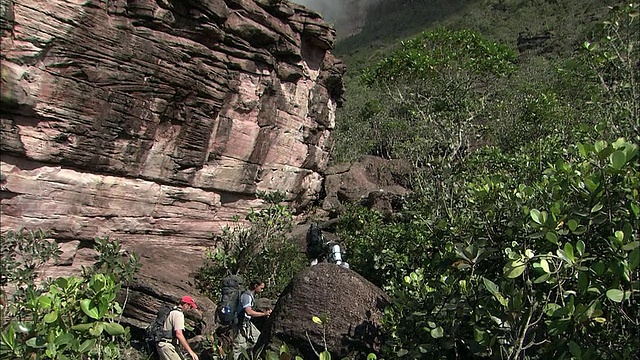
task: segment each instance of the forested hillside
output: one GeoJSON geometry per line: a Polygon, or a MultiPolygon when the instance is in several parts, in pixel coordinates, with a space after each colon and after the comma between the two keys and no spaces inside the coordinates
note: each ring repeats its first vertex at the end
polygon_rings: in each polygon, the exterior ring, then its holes
{"type": "Polygon", "coordinates": [[[640,138],[640,94],[639,85],[640,43],[638,4],[614,1],[490,0],[440,4],[423,1],[390,1],[371,11],[363,32],[339,43],[337,49],[348,67],[346,105],[338,112],[334,161],[354,161],[364,154],[406,160],[413,170],[403,181],[414,193],[403,198],[403,211],[390,217],[355,205],[340,219],[339,234],[346,241],[352,267],[395,297],[384,321],[385,340],[382,353],[385,358],[598,359],[637,359],[640,355],[640,282],[640,163],[638,153],[640,138]]]}

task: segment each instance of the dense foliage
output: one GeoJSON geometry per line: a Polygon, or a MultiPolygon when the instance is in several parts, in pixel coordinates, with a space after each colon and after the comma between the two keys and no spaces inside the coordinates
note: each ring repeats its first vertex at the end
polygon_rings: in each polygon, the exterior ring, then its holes
{"type": "Polygon", "coordinates": [[[3,291],[10,295],[2,309],[2,331],[0,335],[0,354],[3,359],[84,359],[88,358],[105,359],[122,359],[128,344],[129,330],[118,323],[124,307],[115,299],[121,287],[129,282],[140,267],[136,255],[123,256],[118,242],[102,238],[97,238],[95,248],[98,253],[98,261],[94,267],[85,269],[82,275],[47,279],[41,284],[36,283],[37,270],[50,260],[55,260],[59,254],[58,245],[47,240],[44,232],[21,230],[17,232],[10,231],[1,236],[2,256],[3,291]]]}
{"type": "Polygon", "coordinates": [[[269,298],[276,299],[295,274],[306,264],[306,258],[302,252],[299,245],[290,239],[289,234],[293,225],[293,217],[288,206],[282,204],[284,196],[279,192],[259,194],[265,200],[266,206],[256,211],[252,209],[243,222],[236,217],[232,226],[225,227],[221,234],[217,236],[217,244],[207,251],[204,266],[198,269],[195,275],[196,284],[201,291],[215,301],[220,298],[222,280],[225,276],[233,274],[239,275],[247,282],[254,280],[261,280],[265,282],[265,289],[262,295],[269,298]]]}
{"type": "MultiPolygon", "coordinates": [[[[395,33],[384,26],[393,26],[404,34],[413,33],[412,26],[427,26],[439,18],[420,1],[390,0],[370,13],[380,18],[364,27],[367,31],[340,44],[349,66],[364,72],[347,74],[347,105],[338,113],[334,160],[354,160],[364,153],[407,160],[415,170],[404,183],[413,190],[400,212],[391,217],[355,205],[340,219],[339,232],[348,249],[350,266],[395,298],[383,320],[386,341],[376,358],[623,359],[640,358],[640,156],[637,148],[640,143],[640,33],[638,5],[606,0],[607,4],[619,3],[596,28],[586,22],[604,18],[601,1],[586,0],[572,11],[584,16],[552,16],[572,4],[543,0],[530,1],[504,0],[438,2],[447,14],[471,6],[467,16],[440,22],[440,26],[389,47],[381,43],[395,33]],[[521,38],[548,33],[554,37],[538,54],[515,47],[521,38]],[[409,21],[388,17],[398,6],[425,15],[409,21]],[[524,34],[517,19],[534,19],[524,34]],[[486,16],[489,10],[510,16],[486,16]],[[367,46],[378,52],[362,51],[367,46]],[[563,30],[558,24],[570,22],[563,30]]],[[[2,308],[1,357],[11,359],[27,358],[44,359],[124,358],[130,333],[118,323],[125,305],[114,300],[139,267],[135,254],[123,257],[117,242],[96,238],[99,261],[80,275],[36,282],[37,269],[57,257],[58,249],[42,232],[3,233],[0,287],[11,297],[2,308]]],[[[264,295],[275,299],[306,261],[298,246],[288,238],[294,220],[281,194],[260,194],[268,205],[225,228],[195,276],[200,291],[216,301],[223,276],[240,273],[246,280],[263,279],[267,285],[264,295]]],[[[279,354],[265,353],[266,358],[292,358],[284,345],[279,354]]],[[[318,358],[331,358],[326,348],[318,358]]]]}
{"type": "Polygon", "coordinates": [[[349,248],[351,266],[396,298],[383,320],[387,337],[383,352],[384,357],[430,358],[563,359],[623,359],[640,357],[639,271],[640,247],[640,162],[638,152],[638,79],[640,38],[638,34],[638,4],[613,7],[608,19],[583,45],[582,50],[570,58],[542,57],[514,61],[509,49],[472,32],[440,30],[424,32],[364,72],[365,93],[341,115],[346,117],[340,136],[350,140],[354,129],[366,131],[372,143],[357,149],[348,140],[338,146],[348,158],[363,151],[409,159],[416,170],[409,182],[415,193],[405,199],[404,210],[392,217],[355,206],[341,219],[340,234],[349,248]],[[382,124],[384,131],[372,132],[382,124]]]}

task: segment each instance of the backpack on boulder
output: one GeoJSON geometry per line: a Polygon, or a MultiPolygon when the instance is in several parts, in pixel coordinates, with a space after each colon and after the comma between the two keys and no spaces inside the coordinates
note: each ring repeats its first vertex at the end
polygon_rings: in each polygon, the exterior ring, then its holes
{"type": "Polygon", "coordinates": [[[237,275],[230,275],[222,279],[222,284],[221,299],[217,309],[218,318],[221,325],[226,325],[238,324],[238,309],[241,294],[246,291],[243,279],[237,275]]]}
{"type": "Polygon", "coordinates": [[[157,342],[164,340],[169,340],[173,338],[173,334],[172,330],[164,330],[164,324],[171,311],[178,309],[175,307],[162,306],[158,311],[156,318],[145,330],[145,340],[148,345],[153,345],[157,342]]]}

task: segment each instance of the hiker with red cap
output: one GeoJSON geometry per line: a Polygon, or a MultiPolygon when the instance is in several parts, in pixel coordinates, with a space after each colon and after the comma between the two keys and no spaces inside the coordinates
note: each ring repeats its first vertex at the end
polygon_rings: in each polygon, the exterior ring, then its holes
{"type": "Polygon", "coordinates": [[[189,354],[193,360],[198,360],[198,356],[191,348],[184,337],[185,323],[183,311],[191,309],[197,309],[197,306],[194,300],[191,296],[183,296],[179,304],[172,309],[164,323],[163,329],[168,333],[172,333],[171,338],[162,339],[156,343],[156,347],[160,360],[183,360],[177,348],[181,345],[189,354]]]}

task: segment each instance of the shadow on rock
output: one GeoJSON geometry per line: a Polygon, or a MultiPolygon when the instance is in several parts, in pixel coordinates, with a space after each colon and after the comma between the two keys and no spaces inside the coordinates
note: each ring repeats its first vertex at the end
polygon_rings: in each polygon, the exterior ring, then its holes
{"type": "Polygon", "coordinates": [[[316,352],[325,351],[324,343],[334,357],[356,356],[378,351],[381,343],[380,321],[385,307],[390,303],[389,297],[380,289],[354,271],[330,263],[321,263],[305,269],[294,278],[281,295],[258,342],[258,348],[277,351],[282,344],[287,344],[293,354],[300,355],[306,358],[314,358],[316,352]],[[327,317],[324,325],[314,324],[312,317],[327,317]]]}

